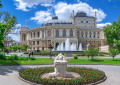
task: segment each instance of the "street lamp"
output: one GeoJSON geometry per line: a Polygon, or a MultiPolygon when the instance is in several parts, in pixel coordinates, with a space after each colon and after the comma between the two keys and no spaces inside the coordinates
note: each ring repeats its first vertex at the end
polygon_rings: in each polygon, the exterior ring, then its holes
{"type": "Polygon", "coordinates": [[[52,58],[51,53],[52,49],[54,48],[53,45],[54,43],[49,42],[48,44],[49,46],[48,47],[50,50],[50,58],[52,58]]]}

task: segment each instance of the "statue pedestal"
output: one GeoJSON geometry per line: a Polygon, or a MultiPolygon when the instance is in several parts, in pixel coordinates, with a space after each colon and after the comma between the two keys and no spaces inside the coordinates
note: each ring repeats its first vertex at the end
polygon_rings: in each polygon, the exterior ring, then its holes
{"type": "Polygon", "coordinates": [[[55,67],[54,71],[56,72],[50,73],[49,72],[49,77],[52,78],[57,77],[68,78],[72,78],[74,76],[72,74],[67,72],[66,70],[68,62],[66,58],[61,54],[60,54],[55,58],[54,65],[54,69],[55,67]]]}

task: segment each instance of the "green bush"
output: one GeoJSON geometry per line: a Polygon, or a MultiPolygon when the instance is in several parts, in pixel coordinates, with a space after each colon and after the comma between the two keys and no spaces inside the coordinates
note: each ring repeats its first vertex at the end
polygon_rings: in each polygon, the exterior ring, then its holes
{"type": "Polygon", "coordinates": [[[114,61],[114,57],[118,54],[119,54],[119,50],[117,49],[111,48],[109,52],[110,54],[113,58],[114,61]]]}
{"type": "Polygon", "coordinates": [[[24,52],[24,54],[29,54],[29,52],[24,52]]]}
{"type": "Polygon", "coordinates": [[[14,54],[10,56],[9,55],[8,60],[18,60],[18,55],[16,54],[14,54]]]}
{"type": "Polygon", "coordinates": [[[108,53],[100,52],[99,55],[100,56],[106,56],[110,54],[108,53]]]}
{"type": "Polygon", "coordinates": [[[78,59],[78,55],[76,54],[72,54],[74,58],[74,59],[78,59]]]}
{"type": "Polygon", "coordinates": [[[33,57],[28,58],[31,60],[35,60],[35,58],[33,57]]]}
{"type": "MultiPolygon", "coordinates": [[[[38,52],[33,52],[33,55],[37,55],[48,56],[50,55],[50,52],[45,51],[42,51],[38,52]]],[[[51,53],[51,56],[55,56],[59,54],[56,53],[51,53]]],[[[24,54],[29,54],[29,52],[24,52],[24,54]]],[[[64,53],[64,55],[65,55],[65,54],[64,53]]]]}
{"type": "Polygon", "coordinates": [[[2,53],[0,53],[0,59],[5,60],[6,60],[6,56],[2,53]]]}

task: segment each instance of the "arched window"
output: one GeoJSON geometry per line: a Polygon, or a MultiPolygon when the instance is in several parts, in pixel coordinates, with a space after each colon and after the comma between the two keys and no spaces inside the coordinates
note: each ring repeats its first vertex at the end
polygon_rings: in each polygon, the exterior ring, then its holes
{"type": "Polygon", "coordinates": [[[71,28],[70,33],[70,37],[73,37],[73,30],[71,28]]]}
{"type": "Polygon", "coordinates": [[[49,29],[48,33],[48,37],[51,37],[51,31],[49,29]]]}
{"type": "Polygon", "coordinates": [[[66,30],[64,28],[63,33],[63,37],[66,37],[66,30]]]}
{"type": "Polygon", "coordinates": [[[27,35],[23,34],[22,39],[22,41],[26,41],[26,36],[27,35]]]}
{"type": "Polygon", "coordinates": [[[56,33],[56,37],[59,37],[59,30],[57,28],[56,33]]]}

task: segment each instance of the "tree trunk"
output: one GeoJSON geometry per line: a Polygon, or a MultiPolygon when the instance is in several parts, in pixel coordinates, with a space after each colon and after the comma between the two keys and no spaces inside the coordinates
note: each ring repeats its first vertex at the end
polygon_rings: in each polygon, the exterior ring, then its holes
{"type": "Polygon", "coordinates": [[[114,60],[114,55],[113,57],[113,62],[114,60]]]}

